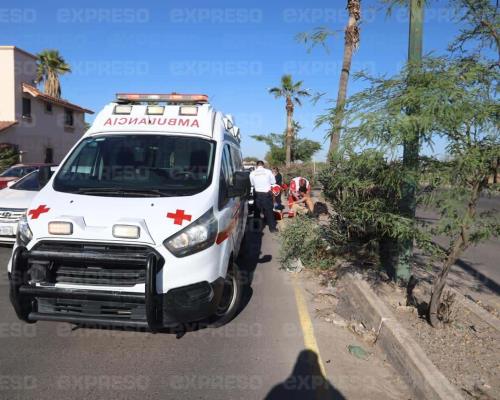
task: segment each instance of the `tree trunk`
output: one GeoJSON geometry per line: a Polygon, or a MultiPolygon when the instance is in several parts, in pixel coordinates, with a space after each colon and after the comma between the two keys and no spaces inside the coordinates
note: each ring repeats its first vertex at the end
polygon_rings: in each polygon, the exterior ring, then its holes
{"type": "Polygon", "coordinates": [[[447,277],[451,268],[455,263],[459,256],[464,245],[462,237],[461,235],[454,243],[451,251],[446,258],[439,276],[436,278],[432,289],[431,298],[428,311],[428,317],[430,324],[434,327],[438,327],[441,325],[438,316],[438,312],[440,301],[447,277]]]}
{"type": "Polygon", "coordinates": [[[50,70],[49,69],[47,76],[47,78],[44,85],[44,92],[49,95],[53,97],[60,98],[61,96],[61,91],[59,79],[57,75],[54,71],[50,70]]]}
{"type": "MultiPolygon", "coordinates": [[[[420,133],[416,126],[412,135],[407,137],[403,144],[403,166],[405,173],[405,177],[401,187],[400,213],[404,216],[408,217],[414,220],[416,208],[416,191],[418,183],[419,170],[420,133]]],[[[411,68],[410,80],[409,84],[411,84],[411,77],[415,71],[419,69],[421,64],[423,47],[423,27],[424,5],[423,0],[410,0],[410,16],[408,54],[408,61],[411,68]]],[[[413,255],[413,238],[398,241],[397,245],[399,254],[395,270],[396,272],[395,281],[408,282],[411,275],[411,262],[413,255]]],[[[407,112],[410,114],[419,112],[417,107],[407,112]]]]}
{"type": "Polygon", "coordinates": [[[358,22],[360,18],[360,1],[348,0],[349,19],[345,31],[343,60],[336,105],[335,113],[332,125],[332,131],[329,152],[330,156],[334,154],[338,149],[346,99],[347,93],[347,88],[349,79],[353,53],[359,42],[359,35],[358,22]]]}
{"type": "Polygon", "coordinates": [[[498,157],[494,160],[493,165],[493,176],[492,183],[495,184],[499,183],[498,181],[500,162],[500,157],[498,157]]]}
{"type": "Polygon", "coordinates": [[[442,294],[446,281],[448,275],[451,268],[460,256],[462,252],[466,250],[469,245],[470,223],[474,218],[476,214],[477,203],[484,184],[484,179],[482,182],[478,183],[473,187],[466,214],[464,217],[461,229],[460,235],[454,242],[449,253],[445,260],[441,271],[439,275],[435,280],[432,290],[428,311],[428,319],[431,325],[436,328],[441,326],[438,316],[438,312],[442,294]]]}
{"type": "Polygon", "coordinates": [[[291,152],[293,137],[293,104],[291,99],[287,98],[286,102],[287,122],[286,136],[285,140],[286,150],[285,148],[286,156],[286,165],[288,168],[291,164],[291,152]]]}

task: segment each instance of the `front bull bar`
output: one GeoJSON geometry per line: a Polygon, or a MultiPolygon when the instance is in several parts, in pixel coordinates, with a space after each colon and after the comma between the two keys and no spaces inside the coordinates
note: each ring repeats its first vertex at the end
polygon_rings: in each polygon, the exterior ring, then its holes
{"type": "MultiPolygon", "coordinates": [[[[146,262],[145,287],[145,293],[126,293],[115,291],[110,291],[79,289],[73,289],[37,286],[29,283],[29,251],[23,246],[18,246],[14,251],[12,258],[12,266],[9,278],[9,297],[19,319],[28,323],[33,323],[39,320],[66,322],[85,325],[105,325],[139,327],[144,327],[155,333],[162,327],[162,314],[158,295],[156,291],[156,285],[159,262],[155,254],[148,254],[146,262]],[[135,321],[114,320],[110,318],[102,318],[82,317],[75,315],[59,315],[45,314],[37,312],[37,306],[36,297],[120,302],[135,303],[145,303],[146,323],[135,321]]],[[[37,251],[37,259],[44,258],[44,251],[37,251]]],[[[46,254],[47,259],[54,259],[54,253],[46,254]]],[[[64,253],[57,258],[64,259],[64,253]]]]}

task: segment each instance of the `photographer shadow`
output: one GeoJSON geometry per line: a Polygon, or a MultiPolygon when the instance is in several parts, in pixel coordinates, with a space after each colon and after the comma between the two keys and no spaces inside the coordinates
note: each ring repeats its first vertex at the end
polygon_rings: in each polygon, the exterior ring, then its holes
{"type": "Polygon", "coordinates": [[[274,386],[264,399],[267,400],[316,400],[321,399],[343,400],[347,399],[324,377],[320,367],[317,354],[310,350],[304,350],[299,353],[291,375],[285,381],[274,386]]]}

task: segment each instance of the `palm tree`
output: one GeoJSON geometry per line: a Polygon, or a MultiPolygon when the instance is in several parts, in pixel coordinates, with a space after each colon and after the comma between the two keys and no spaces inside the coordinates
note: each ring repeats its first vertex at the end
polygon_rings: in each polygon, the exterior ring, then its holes
{"type": "Polygon", "coordinates": [[[280,86],[269,89],[269,93],[274,95],[277,98],[285,97],[287,118],[285,148],[286,146],[286,166],[290,166],[291,162],[291,151],[293,138],[294,134],[293,115],[295,105],[301,105],[301,97],[310,96],[310,93],[305,89],[301,88],[303,82],[299,81],[294,83],[291,75],[286,74],[282,76],[280,86]]]}
{"type": "Polygon", "coordinates": [[[339,145],[341,129],[347,92],[347,88],[350,72],[353,54],[359,45],[360,38],[359,23],[361,16],[361,0],[347,0],[347,6],[349,17],[345,31],[343,61],[339,84],[335,113],[333,118],[331,139],[329,151],[330,155],[336,152],[339,145]]]}
{"type": "Polygon", "coordinates": [[[71,67],[66,62],[60,54],[58,50],[44,50],[37,55],[38,58],[36,83],[44,82],[44,92],[51,96],[59,98],[61,97],[61,89],[59,79],[59,75],[71,72],[71,67]]]}

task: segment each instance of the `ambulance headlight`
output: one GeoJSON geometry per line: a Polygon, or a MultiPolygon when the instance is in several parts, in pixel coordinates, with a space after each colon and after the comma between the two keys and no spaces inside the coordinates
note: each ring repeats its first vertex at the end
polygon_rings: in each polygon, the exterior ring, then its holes
{"type": "Polygon", "coordinates": [[[31,240],[33,236],[28,224],[27,216],[23,215],[18,222],[17,235],[18,244],[26,246],[31,240]]]}
{"type": "Polygon", "coordinates": [[[211,209],[198,219],[183,229],[167,239],[163,243],[168,250],[176,257],[184,257],[201,251],[213,245],[215,241],[218,231],[218,224],[213,214],[213,210],[211,209]]]}

